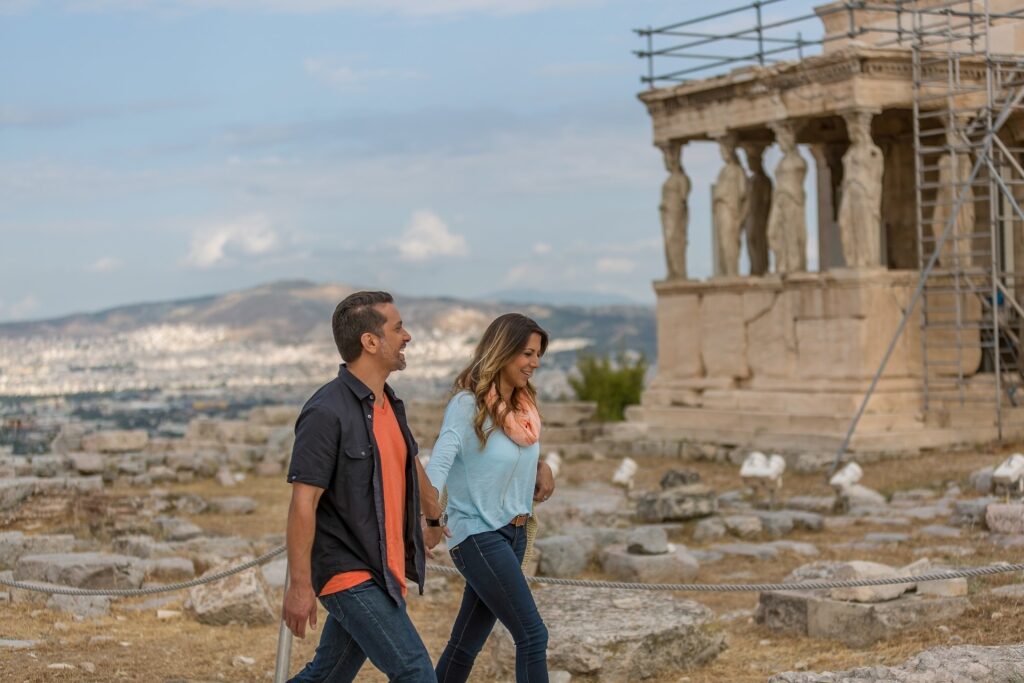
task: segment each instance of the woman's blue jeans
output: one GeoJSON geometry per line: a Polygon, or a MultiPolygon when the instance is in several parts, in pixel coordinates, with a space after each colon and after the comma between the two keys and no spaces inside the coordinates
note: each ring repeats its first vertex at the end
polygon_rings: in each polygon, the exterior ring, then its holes
{"type": "Polygon", "coordinates": [[[348,683],[354,680],[367,658],[393,682],[412,683],[433,683],[434,679],[430,657],[407,613],[405,605],[398,605],[371,579],[350,589],[319,598],[328,613],[314,658],[288,683],[348,683]]]}
{"type": "Polygon", "coordinates": [[[526,547],[526,526],[517,527],[510,524],[495,531],[481,533],[470,536],[450,550],[453,561],[466,580],[461,606],[453,627],[450,639],[436,667],[437,683],[461,683],[468,679],[475,660],[498,619],[507,628],[515,641],[516,651],[515,671],[517,683],[546,683],[548,679],[546,655],[548,640],[548,632],[541,618],[520,566],[526,547]]]}

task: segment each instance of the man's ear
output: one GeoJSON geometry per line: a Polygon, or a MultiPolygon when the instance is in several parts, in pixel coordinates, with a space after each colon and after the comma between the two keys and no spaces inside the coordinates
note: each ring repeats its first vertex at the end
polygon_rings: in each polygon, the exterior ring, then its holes
{"type": "Polygon", "coordinates": [[[360,338],[363,350],[368,353],[375,354],[379,351],[379,338],[375,335],[369,332],[364,332],[360,338]]]}

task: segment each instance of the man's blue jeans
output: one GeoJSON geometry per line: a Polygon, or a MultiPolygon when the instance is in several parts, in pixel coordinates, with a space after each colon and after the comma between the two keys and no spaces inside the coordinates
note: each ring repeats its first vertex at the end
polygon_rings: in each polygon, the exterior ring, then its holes
{"type": "Polygon", "coordinates": [[[435,676],[429,655],[408,615],[404,605],[399,606],[374,582],[370,580],[344,591],[321,597],[320,600],[329,613],[323,628],[319,644],[312,660],[289,683],[340,683],[353,681],[367,658],[393,682],[414,683],[434,683],[435,676]]]}
{"type": "Polygon", "coordinates": [[[450,639],[437,665],[437,683],[461,683],[468,679],[476,658],[498,618],[509,631],[516,644],[516,683],[546,683],[548,679],[546,655],[548,639],[548,632],[541,618],[520,566],[526,547],[526,526],[507,525],[499,530],[471,535],[450,550],[453,561],[467,581],[460,609],[455,621],[450,639]]]}

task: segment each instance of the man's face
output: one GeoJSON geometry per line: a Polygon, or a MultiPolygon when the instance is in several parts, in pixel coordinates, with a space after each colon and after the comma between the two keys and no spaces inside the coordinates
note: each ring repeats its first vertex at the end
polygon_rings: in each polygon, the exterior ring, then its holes
{"type": "Polygon", "coordinates": [[[385,365],[388,371],[396,371],[405,369],[406,363],[404,352],[405,347],[411,340],[411,336],[405,329],[397,307],[391,303],[378,305],[376,309],[386,317],[386,321],[382,327],[382,334],[380,338],[380,350],[379,354],[381,363],[385,365]]]}

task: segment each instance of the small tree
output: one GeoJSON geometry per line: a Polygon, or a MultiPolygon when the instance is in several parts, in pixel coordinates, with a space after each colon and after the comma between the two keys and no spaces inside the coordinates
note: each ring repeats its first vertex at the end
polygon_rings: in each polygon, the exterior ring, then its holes
{"type": "Polygon", "coordinates": [[[639,403],[647,366],[645,357],[641,354],[631,362],[626,353],[619,353],[614,360],[607,356],[600,357],[590,354],[581,354],[577,359],[576,371],[578,376],[569,376],[569,382],[579,400],[593,401],[597,402],[597,418],[602,421],[620,421],[624,419],[624,411],[626,406],[639,403]]]}

